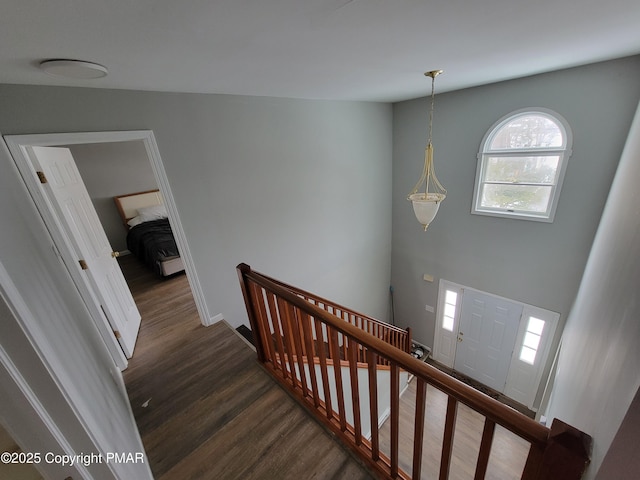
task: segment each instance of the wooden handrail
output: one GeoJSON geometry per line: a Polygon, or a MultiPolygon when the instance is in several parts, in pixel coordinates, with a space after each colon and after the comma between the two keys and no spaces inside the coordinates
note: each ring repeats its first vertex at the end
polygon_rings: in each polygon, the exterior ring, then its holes
{"type": "MultiPolygon", "coordinates": [[[[560,447],[554,446],[552,431],[546,427],[423,362],[417,360],[409,354],[339,318],[294,292],[291,287],[251,270],[247,264],[240,264],[237,268],[249,319],[254,336],[258,358],[265,368],[317,418],[384,478],[412,478],[398,466],[398,435],[399,395],[398,380],[399,370],[405,371],[417,377],[418,386],[413,461],[413,479],[420,478],[420,459],[424,430],[420,419],[424,418],[425,387],[429,384],[449,396],[439,479],[448,478],[458,402],[463,403],[485,417],[485,426],[476,467],[476,479],[482,479],[488,463],[495,425],[500,425],[530,443],[531,447],[522,478],[528,480],[578,480],[581,476],[561,477],[544,462],[550,458],[558,464],[558,454],[567,455],[567,441],[560,447]],[[379,452],[377,430],[373,425],[377,416],[377,393],[372,362],[378,363],[378,358],[384,359],[391,367],[391,459],[379,452]],[[360,360],[359,353],[369,365],[369,407],[372,425],[370,441],[362,436],[358,395],[359,385],[355,371],[360,360]],[[328,360],[349,362],[349,379],[343,379],[341,368],[332,368],[336,388],[338,406],[332,405],[328,389],[328,360]],[[343,386],[344,381],[350,382],[353,407],[353,426],[346,421],[343,386]],[[319,378],[312,363],[302,360],[306,352],[318,357],[319,378]],[[340,358],[339,351],[347,347],[347,358],[340,358]]],[[[585,468],[588,458],[584,452],[569,452],[577,471],[585,468]]],[[[585,441],[586,435],[566,425],[568,430],[585,441]]]]}
{"type": "Polygon", "coordinates": [[[263,278],[272,282],[284,288],[328,312],[350,323],[400,349],[410,354],[412,347],[412,340],[410,328],[403,329],[394,325],[381,321],[329,300],[310,292],[304,290],[298,287],[292,286],[267,275],[261,274],[263,278]]]}

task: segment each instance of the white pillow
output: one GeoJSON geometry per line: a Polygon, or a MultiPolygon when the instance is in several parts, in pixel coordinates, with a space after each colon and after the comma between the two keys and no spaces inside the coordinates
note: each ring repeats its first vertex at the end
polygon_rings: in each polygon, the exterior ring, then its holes
{"type": "Polygon", "coordinates": [[[145,207],[137,209],[138,216],[141,216],[146,219],[145,221],[153,220],[156,219],[167,218],[168,216],[166,208],[164,205],[155,205],[153,206],[145,207]]]}
{"type": "Polygon", "coordinates": [[[168,218],[168,214],[164,205],[154,205],[156,206],[144,207],[137,210],[138,215],[134,217],[127,222],[130,228],[145,222],[156,220],[164,218],[168,218]]]}
{"type": "Polygon", "coordinates": [[[131,228],[140,224],[143,223],[144,220],[140,216],[136,216],[127,221],[127,225],[131,228]]]}

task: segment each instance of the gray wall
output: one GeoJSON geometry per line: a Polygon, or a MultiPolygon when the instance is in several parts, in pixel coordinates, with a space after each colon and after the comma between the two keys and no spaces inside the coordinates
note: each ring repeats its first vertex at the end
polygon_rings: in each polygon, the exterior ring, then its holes
{"type": "Polygon", "coordinates": [[[215,95],[174,94],[90,89],[0,85],[0,132],[5,134],[152,129],[155,136],[211,315],[221,313],[233,326],[245,322],[246,316],[234,267],[240,262],[378,318],[386,319],[390,270],[391,228],[391,157],[392,107],[387,104],[315,101],[215,95]]]}
{"type": "Polygon", "coordinates": [[[158,188],[143,141],[128,141],[124,142],[73,145],[67,146],[71,151],[105,232],[113,250],[121,251],[126,249],[126,231],[113,200],[114,196],[150,190],[158,188]]]}
{"type": "MultiPolygon", "coordinates": [[[[637,186],[640,174],[640,111],[639,107],[624,150],[589,257],[575,303],[568,318],[557,364],[557,372],[547,413],[548,418],[559,418],[594,436],[593,456],[586,480],[594,477],[630,405],[629,418],[637,417],[638,402],[631,404],[640,384],[640,304],[638,296],[640,281],[640,194],[637,186]]],[[[622,432],[623,440],[633,441],[632,437],[622,432]]],[[[640,478],[640,471],[636,470],[636,478],[640,478]]]]}
{"type": "Polygon", "coordinates": [[[574,300],[588,255],[640,93],[640,56],[556,72],[455,92],[437,95],[433,134],[436,172],[449,194],[426,234],[416,220],[406,196],[419,177],[426,140],[428,105],[426,98],[394,104],[393,230],[392,273],[396,310],[396,324],[413,326],[415,339],[432,346],[435,315],[425,311],[425,304],[436,306],[439,279],[444,279],[560,313],[560,331],[574,300]],[[573,132],[573,153],[569,161],[555,220],[553,224],[474,215],[470,214],[479,146],[485,133],[502,116],[523,107],[545,107],[557,112],[567,120],[573,132]],[[435,277],[434,283],[427,283],[421,278],[425,272],[435,277]]]}

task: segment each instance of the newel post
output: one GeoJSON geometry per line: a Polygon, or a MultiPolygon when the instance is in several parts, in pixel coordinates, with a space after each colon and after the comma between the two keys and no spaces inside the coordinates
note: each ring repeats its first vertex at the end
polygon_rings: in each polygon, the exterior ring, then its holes
{"type": "Polygon", "coordinates": [[[537,478],[539,480],[577,480],[581,479],[590,461],[592,441],[591,436],[557,419],[553,419],[550,431],[548,442],[542,457],[542,461],[537,478]]]}
{"type": "Polygon", "coordinates": [[[243,262],[236,267],[244,300],[253,336],[254,345],[257,353],[258,359],[261,363],[265,363],[266,358],[262,339],[256,318],[254,309],[255,307],[251,297],[249,284],[246,275],[251,272],[251,267],[243,262]]]}

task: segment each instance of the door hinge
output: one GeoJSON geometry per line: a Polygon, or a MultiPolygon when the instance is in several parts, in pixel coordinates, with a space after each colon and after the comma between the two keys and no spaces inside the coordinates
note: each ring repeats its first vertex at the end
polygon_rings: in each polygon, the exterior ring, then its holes
{"type": "Polygon", "coordinates": [[[45,174],[41,171],[37,171],[36,173],[41,183],[44,184],[48,183],[48,181],[45,174]]]}
{"type": "Polygon", "coordinates": [[[85,260],[79,260],[79,263],[82,270],[87,270],[89,268],[85,260]]]}
{"type": "Polygon", "coordinates": [[[114,330],[114,334],[116,338],[117,339],[121,339],[121,335],[119,331],[118,330],[114,330]]]}

